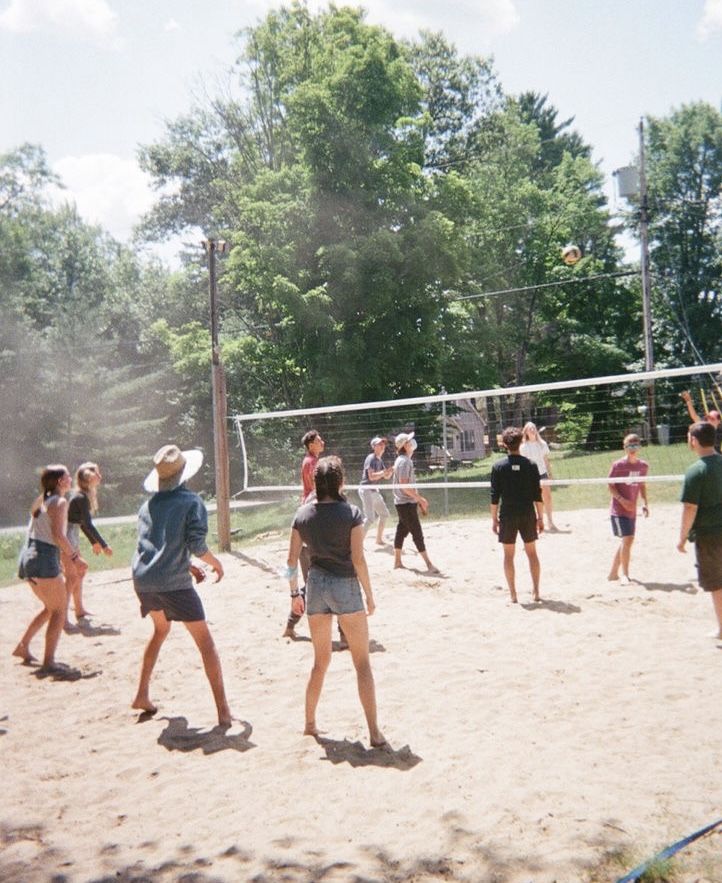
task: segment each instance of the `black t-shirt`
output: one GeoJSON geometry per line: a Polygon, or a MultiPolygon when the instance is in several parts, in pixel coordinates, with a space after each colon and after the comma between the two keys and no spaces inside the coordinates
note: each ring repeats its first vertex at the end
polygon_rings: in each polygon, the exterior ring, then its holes
{"type": "Polygon", "coordinates": [[[534,503],[542,501],[540,479],[537,466],[525,457],[515,454],[510,454],[506,459],[497,463],[492,467],[491,478],[491,504],[498,504],[501,500],[501,514],[526,512],[533,507],[534,503]]]}
{"type": "Polygon", "coordinates": [[[354,577],[355,571],[351,558],[351,531],[355,526],[363,524],[363,515],[357,507],[344,501],[336,501],[319,503],[315,501],[301,506],[296,513],[292,526],[298,531],[309,550],[311,566],[316,566],[337,576],[354,577]]]}

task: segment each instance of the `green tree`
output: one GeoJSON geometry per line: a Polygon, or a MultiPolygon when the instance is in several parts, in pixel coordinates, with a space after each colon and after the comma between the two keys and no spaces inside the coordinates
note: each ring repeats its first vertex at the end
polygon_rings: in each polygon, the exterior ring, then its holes
{"type": "Polygon", "coordinates": [[[722,340],[719,332],[722,312],[722,113],[706,103],[697,103],[680,107],[665,118],[649,118],[646,136],[646,150],[650,222],[649,227],[651,262],[655,276],[653,286],[663,297],[663,302],[655,301],[655,336],[661,351],[656,355],[684,364],[700,360],[715,361],[722,357],[722,340]]]}

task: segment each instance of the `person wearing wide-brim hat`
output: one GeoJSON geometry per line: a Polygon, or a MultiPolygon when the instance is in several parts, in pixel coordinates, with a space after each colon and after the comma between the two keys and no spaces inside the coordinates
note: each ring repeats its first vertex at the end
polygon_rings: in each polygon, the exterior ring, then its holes
{"type": "Polygon", "coordinates": [[[181,451],[176,445],[168,444],[159,449],[153,459],[154,467],[144,481],[144,489],[154,494],[139,510],[138,543],[132,564],[134,587],[141,606],[141,616],[151,615],[154,631],[144,653],[138,690],[131,707],[153,714],[157,709],[150,699],[149,691],[150,679],[162,645],[169,632],[173,620],[183,622],[199,649],[216,705],[220,726],[231,726],[231,714],[225,692],[219,656],[206,622],[202,602],[193,585],[193,575],[199,581],[204,578],[203,571],[191,563],[192,554],[209,565],[215,573],[217,583],[223,576],[223,566],[206,545],[208,526],[207,510],[201,498],[186,487],[185,482],[198,472],[203,462],[202,452],[198,450],[181,451]]]}
{"type": "Polygon", "coordinates": [[[439,573],[438,569],[433,565],[426,550],[424,537],[419,518],[419,510],[426,516],[429,506],[428,501],[414,488],[415,472],[412,460],[413,454],[417,447],[414,432],[406,433],[397,434],[394,440],[397,454],[393,469],[394,501],[399,520],[396,530],[394,542],[394,568],[403,568],[401,559],[403,544],[406,537],[410,533],[417,550],[422,557],[430,573],[439,573]]]}

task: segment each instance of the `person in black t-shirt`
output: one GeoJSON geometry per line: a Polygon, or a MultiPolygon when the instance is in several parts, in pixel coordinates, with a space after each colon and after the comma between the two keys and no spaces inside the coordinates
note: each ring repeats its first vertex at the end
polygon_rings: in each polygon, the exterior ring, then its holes
{"type": "Polygon", "coordinates": [[[539,601],[540,565],[536,550],[536,541],[543,528],[543,507],[539,472],[536,465],[518,453],[523,435],[521,428],[509,427],[502,432],[502,442],[508,452],[508,457],[493,466],[491,476],[491,504],[492,530],[497,534],[504,551],[504,572],[509,587],[512,603],[517,603],[514,560],[516,537],[519,532],[524,543],[524,550],[527,556],[533,585],[533,601],[539,601]]]}

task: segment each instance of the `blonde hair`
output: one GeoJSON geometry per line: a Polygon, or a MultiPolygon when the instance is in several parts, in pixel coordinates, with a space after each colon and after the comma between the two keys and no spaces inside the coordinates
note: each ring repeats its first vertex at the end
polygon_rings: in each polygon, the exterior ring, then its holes
{"type": "Polygon", "coordinates": [[[538,438],[540,437],[538,430],[536,426],[533,422],[529,421],[524,425],[522,432],[523,440],[528,442],[529,438],[529,433],[533,431],[538,438]]]}
{"type": "Polygon", "coordinates": [[[96,514],[98,510],[97,491],[97,485],[91,484],[90,479],[92,475],[98,474],[99,468],[97,464],[89,461],[80,465],[76,471],[75,476],[75,489],[85,494],[88,498],[90,506],[91,514],[96,514]]]}

